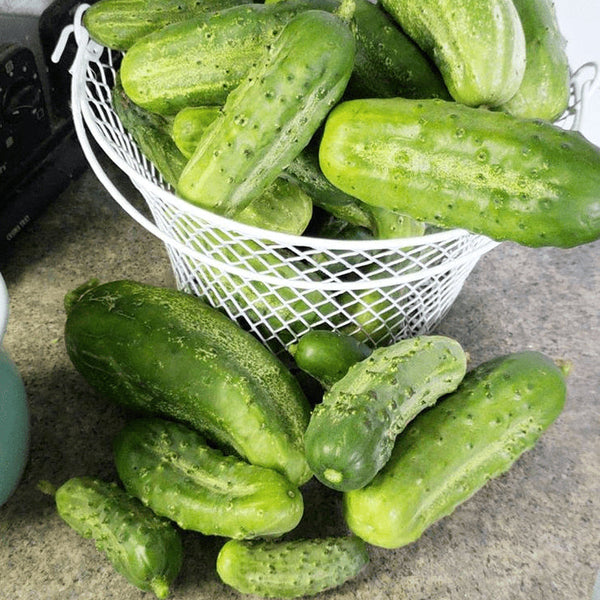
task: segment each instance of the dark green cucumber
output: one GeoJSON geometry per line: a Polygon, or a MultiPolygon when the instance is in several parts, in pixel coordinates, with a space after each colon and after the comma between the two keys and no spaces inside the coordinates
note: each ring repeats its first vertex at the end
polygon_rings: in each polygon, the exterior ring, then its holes
{"type": "Polygon", "coordinates": [[[538,352],[525,351],[493,359],[470,371],[457,390],[439,401],[435,407],[419,415],[398,438],[390,460],[367,487],[344,494],[344,511],[348,526],[367,543],[388,548],[400,547],[415,541],[431,524],[452,512],[456,506],[470,497],[490,479],[508,470],[523,452],[534,446],[541,434],[560,414],[565,403],[566,387],[563,372],[552,360],[538,352]]]}
{"type": "Polygon", "coordinates": [[[65,334],[66,347],[73,364],[94,388],[114,402],[138,411],[168,417],[187,423],[206,435],[208,439],[233,449],[251,463],[272,468],[285,474],[297,486],[311,477],[303,452],[303,434],[308,421],[310,407],[296,380],[285,366],[259,341],[219,311],[196,297],[180,291],[124,280],[99,285],[92,283],[67,295],[65,334]]]}
{"type": "Polygon", "coordinates": [[[327,389],[344,376],[350,367],[371,354],[372,348],[352,337],[332,330],[320,330],[316,329],[307,332],[294,343],[289,345],[288,349],[298,367],[316,379],[327,389]]]}
{"type": "Polygon", "coordinates": [[[358,574],[369,561],[368,551],[363,541],[354,536],[302,539],[286,541],[244,541],[230,540],[223,545],[217,558],[217,572],[223,582],[242,593],[272,598],[293,598],[318,594],[323,591],[337,587],[358,574]]]}
{"type": "Polygon", "coordinates": [[[279,472],[250,464],[232,455],[224,455],[220,450],[211,448],[200,434],[180,423],[157,418],[131,420],[114,439],[115,464],[120,478],[128,492],[138,498],[156,514],[176,522],[181,529],[198,531],[206,535],[216,535],[239,539],[282,535],[296,527],[303,514],[303,500],[299,490],[279,472]]]}
{"type": "Polygon", "coordinates": [[[316,477],[327,486],[337,490],[346,491],[363,487],[369,483],[390,457],[396,437],[419,412],[435,403],[440,396],[456,389],[465,374],[467,357],[457,341],[443,336],[420,336],[397,342],[391,346],[376,348],[370,356],[350,367],[344,377],[339,380],[324,394],[323,402],[314,408],[305,436],[305,447],[307,460],[316,477]]]}
{"type": "Polygon", "coordinates": [[[209,126],[181,175],[177,188],[178,193],[190,202],[224,215],[235,214],[266,189],[308,143],[319,126],[333,106],[341,97],[352,71],[355,51],[354,38],[347,25],[340,17],[324,11],[310,10],[298,15],[287,24],[260,64],[250,70],[247,77],[228,97],[220,117],[209,126]]]}
{"type": "Polygon", "coordinates": [[[328,117],[320,147],[320,165],[327,178],[340,189],[368,203],[404,213],[416,219],[447,228],[462,228],[500,240],[510,240],[528,246],[570,247],[596,240],[600,237],[600,150],[577,132],[564,130],[546,121],[521,119],[502,112],[473,108],[439,100],[372,99],[345,102],[337,106],[328,117]]]}
{"type": "Polygon", "coordinates": [[[171,135],[172,122],[163,116],[148,111],[136,105],[125,93],[120,82],[120,78],[118,77],[113,87],[111,97],[113,109],[125,129],[132,137],[145,157],[152,163],[166,182],[175,187],[187,161],[176,145],[171,135]]]}
{"type": "Polygon", "coordinates": [[[526,51],[524,31],[519,16],[511,0],[420,0],[382,0],[382,5],[403,29],[437,65],[451,95],[456,101],[469,106],[497,106],[509,100],[517,91],[522,80],[526,64],[526,51]]]}
{"type": "Polygon", "coordinates": [[[538,118],[554,121],[567,109],[570,95],[570,73],[568,59],[566,52],[566,41],[559,28],[553,0],[513,0],[525,32],[527,62],[523,79],[517,93],[500,108],[516,116],[526,118],[538,118]]]}
{"type": "Polygon", "coordinates": [[[67,524],[84,537],[94,539],[97,549],[105,554],[116,570],[140,590],[153,592],[160,599],[167,598],[170,587],[181,569],[183,552],[179,533],[168,521],[159,517],[116,484],[89,477],[75,477],[62,484],[55,493],[55,501],[59,515],[67,524]]]}
{"type": "Polygon", "coordinates": [[[173,23],[187,20],[199,14],[206,13],[245,3],[250,0],[100,0],[88,7],[83,17],[83,23],[90,35],[95,41],[112,49],[124,51],[128,50],[135,41],[147,34],[173,23]]]}

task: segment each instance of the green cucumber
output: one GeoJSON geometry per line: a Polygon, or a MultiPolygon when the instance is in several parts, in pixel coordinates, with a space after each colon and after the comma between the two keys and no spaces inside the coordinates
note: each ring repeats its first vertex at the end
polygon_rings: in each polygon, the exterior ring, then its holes
{"type": "Polygon", "coordinates": [[[126,51],[140,38],[169,24],[189,19],[199,14],[206,13],[245,3],[250,0],[100,0],[88,7],[83,16],[83,23],[90,35],[96,42],[116,50],[126,51]]]}
{"type": "Polygon", "coordinates": [[[516,116],[524,118],[539,118],[553,121],[562,115],[567,108],[570,96],[570,73],[568,59],[566,52],[566,41],[559,28],[553,0],[512,0],[519,14],[525,35],[527,62],[523,79],[517,93],[499,108],[516,116]]]}
{"type": "Polygon", "coordinates": [[[310,10],[298,15],[285,26],[261,62],[251,69],[244,81],[229,94],[220,117],[209,126],[181,175],[177,188],[178,193],[188,201],[218,213],[228,215],[238,212],[277,178],[281,172],[308,143],[328,112],[341,97],[352,71],[355,51],[354,39],[346,23],[340,17],[324,11],[310,10]]]}
{"type": "Polygon", "coordinates": [[[397,98],[356,100],[339,104],[328,116],[320,146],[320,165],[326,177],[337,187],[367,203],[404,213],[418,220],[446,228],[462,228],[499,240],[510,240],[526,246],[546,246],[569,247],[594,241],[600,237],[600,150],[577,132],[564,130],[548,122],[517,118],[502,112],[474,108],[440,100],[410,100],[397,98]]]}
{"type": "Polygon", "coordinates": [[[443,336],[419,336],[384,347],[376,348],[370,356],[350,367],[345,376],[332,385],[324,395],[323,402],[314,408],[305,435],[305,448],[307,460],[316,477],[327,486],[337,490],[344,491],[361,488],[368,484],[389,459],[396,437],[419,412],[435,403],[439,397],[455,389],[465,375],[467,357],[457,341],[443,336]]]}
{"type": "Polygon", "coordinates": [[[430,525],[447,515],[481,488],[490,479],[508,470],[524,451],[534,446],[541,434],[560,414],[565,403],[566,388],[563,371],[550,359],[539,352],[524,351],[492,359],[468,372],[458,389],[438,402],[436,406],[418,416],[398,438],[390,460],[367,487],[344,494],[344,512],[347,523],[353,532],[370,544],[387,548],[396,548],[417,540],[430,525]]]}
{"type": "Polygon", "coordinates": [[[251,463],[275,469],[286,475],[292,483],[299,485],[311,477],[303,451],[303,435],[308,421],[310,407],[298,383],[283,363],[255,338],[223,314],[195,296],[176,290],[124,280],[100,284],[93,281],[69,293],[65,301],[67,312],[65,339],[68,354],[75,367],[97,391],[118,404],[140,412],[168,417],[184,422],[201,432],[211,441],[232,449],[251,463]]]}
{"type": "Polygon", "coordinates": [[[526,64],[526,51],[524,31],[517,11],[511,0],[420,0],[382,0],[382,5],[403,29],[437,65],[452,97],[458,102],[471,106],[497,106],[509,100],[517,91],[523,78],[526,64]]]}
{"type": "Polygon", "coordinates": [[[373,351],[370,347],[350,336],[331,330],[322,330],[314,329],[304,334],[294,343],[287,347],[297,366],[320,382],[324,388],[328,389],[337,381],[343,377],[351,366],[370,355],[373,351]]]}
{"type": "Polygon", "coordinates": [[[172,583],[181,570],[183,554],[181,539],[176,529],[166,520],[159,517],[114,483],[88,477],[74,477],[61,485],[55,492],[55,500],[58,513],[67,524],[83,537],[93,539],[98,550],[105,554],[117,572],[124,576],[129,582],[141,590],[153,592],[160,599],[166,598],[172,583]]]}
{"type": "Polygon", "coordinates": [[[278,536],[295,528],[303,515],[303,500],[299,490],[281,474],[273,470],[250,464],[232,455],[224,455],[220,450],[211,448],[200,434],[182,424],[157,418],[144,418],[131,421],[119,432],[114,441],[115,464],[120,478],[129,493],[138,498],[156,514],[174,521],[181,529],[238,539],[248,539],[256,537],[278,536]]]}
{"type": "Polygon", "coordinates": [[[217,106],[192,106],[181,109],[174,117],[171,131],[171,135],[175,143],[184,156],[188,159],[192,156],[196,148],[201,137],[206,129],[221,113],[221,107],[217,106]]]}
{"type": "Polygon", "coordinates": [[[223,545],[217,557],[217,572],[223,582],[244,594],[251,594],[271,598],[293,598],[318,594],[323,591],[337,587],[358,574],[369,561],[368,551],[363,541],[354,536],[301,539],[285,541],[246,541],[230,540],[223,545]]]}

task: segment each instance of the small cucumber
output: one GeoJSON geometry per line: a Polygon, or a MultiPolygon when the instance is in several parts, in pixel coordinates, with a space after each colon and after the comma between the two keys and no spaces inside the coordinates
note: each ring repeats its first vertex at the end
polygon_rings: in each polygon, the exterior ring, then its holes
{"type": "Polygon", "coordinates": [[[458,389],[418,416],[398,438],[390,460],[368,486],[344,494],[344,514],[350,529],[369,544],[389,548],[396,548],[413,542],[433,523],[452,512],[456,506],[470,497],[490,479],[508,470],[522,453],[534,445],[542,433],[560,414],[565,403],[566,387],[563,371],[543,354],[532,351],[524,351],[493,359],[468,372],[458,389]]]}
{"type": "Polygon", "coordinates": [[[463,228],[500,241],[508,240],[532,247],[545,246],[570,247],[594,241],[600,237],[600,149],[576,131],[566,131],[546,121],[522,119],[497,111],[473,108],[441,100],[411,100],[398,98],[357,100],[340,103],[328,116],[320,146],[320,165],[325,175],[335,186],[367,203],[404,213],[420,221],[447,228],[463,228]]]}
{"type": "Polygon", "coordinates": [[[318,594],[323,591],[337,587],[358,574],[369,561],[368,551],[363,541],[354,536],[302,539],[286,541],[246,541],[230,540],[223,545],[217,557],[217,572],[223,582],[242,593],[271,598],[293,598],[318,594]]]}
{"type": "Polygon", "coordinates": [[[566,48],[566,41],[559,28],[553,0],[513,0],[520,17],[525,34],[527,62],[523,79],[517,93],[500,108],[518,117],[527,118],[538,118],[554,121],[567,109],[570,95],[570,73],[566,48]]]}
{"type": "Polygon", "coordinates": [[[229,94],[220,117],[209,126],[181,175],[177,188],[178,193],[188,201],[226,216],[239,212],[254,198],[260,195],[307,144],[332,107],[341,97],[352,71],[355,52],[355,40],[347,24],[335,15],[321,10],[308,10],[293,18],[272,43],[269,51],[257,66],[252,68],[243,82],[229,94]]]}
{"type": "Polygon", "coordinates": [[[337,381],[343,377],[351,366],[370,355],[373,351],[370,347],[350,336],[331,330],[319,330],[315,329],[304,334],[294,343],[289,345],[288,349],[298,367],[319,381],[324,388],[328,389],[337,381]]]}
{"type": "Polygon", "coordinates": [[[323,402],[314,408],[305,435],[305,448],[307,460],[316,477],[327,486],[340,491],[346,491],[363,487],[369,483],[390,457],[396,437],[419,412],[435,403],[440,396],[456,389],[466,371],[466,356],[458,342],[443,336],[420,336],[398,342],[387,347],[376,348],[370,356],[350,367],[344,377],[339,380],[324,394],[323,402]]]}
{"type": "Polygon", "coordinates": [[[116,50],[126,51],[140,38],[169,24],[189,19],[196,15],[223,9],[245,3],[250,0],[100,0],[91,5],[84,14],[83,23],[93,40],[101,44],[116,50]]]}
{"type": "Polygon", "coordinates": [[[131,420],[114,439],[115,464],[120,478],[128,492],[138,498],[156,514],[174,521],[181,529],[198,531],[206,535],[216,535],[239,539],[247,539],[262,536],[278,536],[295,528],[303,514],[303,500],[299,490],[282,475],[274,470],[252,465],[232,455],[225,455],[220,451],[209,446],[201,435],[182,424],[157,418],[131,420]]]}
{"type": "Polygon", "coordinates": [[[437,65],[451,95],[457,102],[470,106],[497,106],[509,100],[517,91],[522,81],[526,65],[526,48],[524,31],[517,11],[511,0],[420,0],[382,0],[382,5],[403,29],[437,65]]]}
{"type": "Polygon", "coordinates": [[[303,450],[303,436],[309,417],[310,407],[298,383],[282,362],[259,341],[219,311],[195,296],[173,289],[153,286],[133,281],[122,280],[100,284],[94,282],[66,295],[65,341],[68,354],[75,367],[97,391],[118,404],[140,412],[172,418],[186,423],[204,434],[211,441],[232,449],[251,463],[275,469],[286,475],[292,483],[299,485],[311,477],[303,450]]]}
{"type": "Polygon", "coordinates": [[[219,106],[198,106],[196,107],[187,107],[179,111],[174,117],[171,131],[171,135],[175,143],[184,156],[188,159],[192,156],[202,135],[208,126],[220,115],[221,109],[219,106]]]}
{"type": "Polygon", "coordinates": [[[177,530],[166,520],[159,517],[116,484],[89,477],[74,477],[61,485],[55,492],[56,507],[61,518],[83,537],[93,539],[98,550],[104,553],[117,571],[140,590],[152,592],[162,600],[168,596],[170,586],[180,571],[183,555],[182,544],[177,530]]]}

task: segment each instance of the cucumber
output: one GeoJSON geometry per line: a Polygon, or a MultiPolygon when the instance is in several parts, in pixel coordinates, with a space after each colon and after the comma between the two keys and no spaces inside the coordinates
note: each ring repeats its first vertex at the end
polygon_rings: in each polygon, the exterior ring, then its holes
{"type": "Polygon", "coordinates": [[[189,19],[196,15],[210,12],[245,3],[250,0],[100,0],[89,6],[83,16],[83,23],[93,40],[101,44],[116,50],[126,51],[140,38],[169,24],[189,19]]]}
{"type": "Polygon", "coordinates": [[[326,177],[337,187],[367,203],[404,213],[420,221],[446,228],[463,228],[500,241],[509,240],[531,247],[547,246],[570,247],[593,241],[600,237],[600,150],[577,132],[563,130],[549,122],[517,118],[502,112],[478,109],[440,100],[410,100],[397,98],[356,100],[339,104],[328,117],[320,146],[320,165],[326,177]]]}
{"type": "Polygon", "coordinates": [[[358,489],[368,484],[389,459],[396,437],[419,412],[435,403],[439,397],[455,389],[465,375],[467,357],[457,341],[443,336],[419,336],[397,342],[391,346],[376,348],[370,356],[350,367],[345,376],[332,385],[324,395],[323,402],[314,408],[305,435],[305,448],[307,460],[316,477],[327,486],[340,491],[358,489]]]}
{"type": "Polygon", "coordinates": [[[217,310],[196,297],[174,289],[157,287],[133,281],[122,280],[102,284],[92,281],[69,293],[65,300],[66,307],[65,340],[68,354],[75,367],[98,392],[118,404],[136,411],[166,417],[186,423],[206,435],[207,439],[233,450],[253,464],[272,468],[286,475],[296,486],[308,480],[310,475],[303,450],[303,434],[308,422],[310,407],[298,383],[283,363],[255,338],[217,310]]]}
{"type": "Polygon", "coordinates": [[[299,490],[282,475],[274,470],[252,465],[232,455],[224,455],[220,450],[211,448],[200,434],[182,424],[157,418],[142,418],[131,421],[119,432],[114,441],[115,464],[120,478],[129,493],[138,498],[156,514],[174,521],[181,529],[238,539],[247,539],[262,536],[278,536],[295,528],[303,514],[303,500],[299,490]]]}
{"type": "Polygon", "coordinates": [[[253,199],[261,194],[308,143],[328,112],[341,97],[352,71],[355,51],[354,37],[343,19],[325,11],[309,10],[298,15],[287,24],[262,61],[250,70],[247,77],[228,97],[220,117],[209,126],[181,175],[177,188],[178,193],[188,201],[226,216],[240,211],[253,199]]]}
{"type": "Polygon", "coordinates": [[[55,492],[55,500],[58,513],[67,524],[83,537],[93,539],[98,550],[104,553],[115,569],[119,573],[140,590],[153,592],[159,599],[168,597],[170,587],[181,569],[183,554],[181,539],[176,529],[166,520],[159,517],[113,482],[107,482],[91,477],[74,477],[62,484],[55,492]]]}
{"type": "Polygon", "coordinates": [[[300,539],[285,541],[246,541],[230,540],[223,545],[217,557],[217,572],[223,582],[244,594],[250,594],[272,598],[293,598],[318,594],[323,591],[337,587],[358,574],[369,561],[368,551],[363,541],[354,536],[344,536],[310,539],[300,539]]]}
{"type": "Polygon", "coordinates": [[[500,108],[518,117],[527,118],[538,118],[554,121],[567,109],[570,96],[570,73],[568,59],[566,52],[566,41],[559,28],[553,0],[513,0],[520,17],[525,34],[527,63],[523,79],[517,93],[500,108]]]}
{"type": "Polygon", "coordinates": [[[526,48],[524,31],[517,11],[511,0],[424,0],[417,2],[410,0],[381,0],[382,5],[403,29],[437,65],[451,95],[456,101],[469,106],[497,106],[509,100],[517,91],[523,78],[526,65],[526,48]]]}
{"type": "Polygon", "coordinates": [[[350,336],[331,330],[322,330],[314,329],[304,334],[294,343],[289,345],[288,349],[298,367],[320,382],[323,387],[327,389],[344,376],[351,366],[369,356],[373,352],[370,347],[350,336]]]}
{"type": "Polygon", "coordinates": [[[563,372],[546,355],[533,351],[523,351],[492,359],[469,372],[457,390],[438,402],[436,406],[418,416],[398,438],[390,460],[367,487],[344,494],[344,512],[349,528],[368,543],[385,548],[396,548],[416,541],[430,525],[448,514],[482,487],[490,479],[508,470],[523,452],[534,446],[541,434],[560,414],[565,403],[566,388],[563,372]]]}
{"type": "Polygon", "coordinates": [[[171,135],[175,143],[184,156],[188,159],[192,156],[202,135],[206,129],[221,113],[221,107],[217,106],[191,106],[182,109],[174,117],[171,131],[171,135]]]}

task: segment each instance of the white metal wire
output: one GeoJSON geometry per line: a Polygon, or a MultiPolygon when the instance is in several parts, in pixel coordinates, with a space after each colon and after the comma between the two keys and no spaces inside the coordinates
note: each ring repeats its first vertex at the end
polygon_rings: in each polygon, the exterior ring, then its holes
{"type": "MultiPolygon", "coordinates": [[[[121,55],[104,48],[90,39],[80,20],[88,5],[81,5],[76,12],[73,25],[64,30],[55,53],[59,55],[69,34],[74,33],[78,49],[72,69],[72,111],[76,132],[85,155],[99,180],[128,214],[165,243],[178,287],[203,298],[250,330],[277,354],[291,341],[311,328],[328,328],[348,332],[373,343],[384,344],[403,338],[429,332],[437,326],[457,297],[467,277],[481,256],[498,244],[488,238],[461,230],[449,230],[420,237],[390,240],[346,241],[283,234],[248,226],[203,210],[180,199],[140,151],[111,108],[111,91],[121,55]],[[146,201],[152,220],[138,211],[111,180],[101,165],[89,139],[90,135],[106,155],[125,172],[146,201]]],[[[584,98],[590,93],[597,78],[589,79],[589,64],[573,75],[573,93],[569,109],[559,123],[565,128],[579,128],[584,98]]]]}

